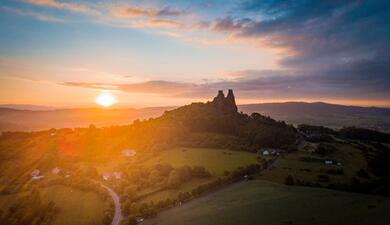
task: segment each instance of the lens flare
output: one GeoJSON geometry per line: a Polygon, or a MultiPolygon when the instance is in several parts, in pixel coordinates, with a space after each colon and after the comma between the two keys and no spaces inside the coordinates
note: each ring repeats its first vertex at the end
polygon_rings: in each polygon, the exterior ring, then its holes
{"type": "Polygon", "coordinates": [[[109,92],[103,92],[95,98],[95,103],[104,107],[108,107],[118,102],[117,98],[109,92]]]}

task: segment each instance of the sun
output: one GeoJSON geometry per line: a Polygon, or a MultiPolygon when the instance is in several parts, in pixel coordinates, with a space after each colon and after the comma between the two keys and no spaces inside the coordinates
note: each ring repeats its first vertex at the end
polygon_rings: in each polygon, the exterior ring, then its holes
{"type": "Polygon", "coordinates": [[[102,92],[102,93],[98,95],[95,99],[95,103],[104,107],[108,107],[118,102],[117,98],[109,92],[102,92]]]}

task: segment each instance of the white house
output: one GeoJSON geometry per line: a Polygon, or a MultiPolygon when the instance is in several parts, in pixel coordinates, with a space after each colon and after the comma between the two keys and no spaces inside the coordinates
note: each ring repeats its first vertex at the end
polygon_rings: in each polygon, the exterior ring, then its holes
{"type": "Polygon", "coordinates": [[[124,148],[123,153],[126,157],[132,157],[136,155],[136,151],[131,149],[125,149],[124,148]]]}
{"type": "Polygon", "coordinates": [[[107,173],[103,173],[102,176],[103,180],[109,180],[111,178],[111,174],[106,172],[107,173]]]}
{"type": "Polygon", "coordinates": [[[136,217],[137,224],[138,223],[145,221],[144,220],[144,218],[140,217],[136,217]]]}
{"type": "Polygon", "coordinates": [[[114,178],[118,180],[122,178],[121,175],[121,173],[119,172],[113,172],[113,176],[116,177],[114,178]]]}
{"type": "Polygon", "coordinates": [[[32,178],[32,179],[36,180],[40,180],[44,178],[44,176],[42,175],[40,175],[40,170],[36,169],[35,169],[31,172],[32,178]]]}
{"type": "Polygon", "coordinates": [[[324,163],[326,165],[332,165],[333,164],[333,160],[325,160],[324,163]]]}
{"type": "Polygon", "coordinates": [[[40,180],[44,178],[44,176],[43,175],[39,175],[37,176],[33,176],[32,179],[36,180],[40,180]]]}
{"type": "Polygon", "coordinates": [[[267,150],[265,150],[262,152],[263,156],[269,156],[270,154],[271,153],[267,150]]]}
{"type": "Polygon", "coordinates": [[[57,175],[59,174],[61,170],[59,169],[61,168],[56,167],[52,169],[52,174],[57,175]]]}
{"type": "Polygon", "coordinates": [[[40,170],[36,169],[34,169],[31,173],[31,174],[34,178],[34,176],[39,176],[40,174],[40,170]]]}

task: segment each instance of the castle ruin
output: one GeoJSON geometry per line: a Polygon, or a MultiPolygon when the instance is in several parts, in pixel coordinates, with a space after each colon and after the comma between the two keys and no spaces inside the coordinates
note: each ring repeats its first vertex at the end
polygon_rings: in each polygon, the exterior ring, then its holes
{"type": "Polygon", "coordinates": [[[219,90],[218,93],[218,95],[213,99],[212,104],[214,106],[218,113],[224,114],[235,113],[236,113],[238,109],[237,108],[234,95],[232,89],[229,89],[226,98],[224,95],[223,90],[219,90]]]}

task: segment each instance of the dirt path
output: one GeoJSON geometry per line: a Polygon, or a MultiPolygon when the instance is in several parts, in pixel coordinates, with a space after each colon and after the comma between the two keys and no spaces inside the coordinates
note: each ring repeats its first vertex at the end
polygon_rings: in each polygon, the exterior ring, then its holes
{"type": "Polygon", "coordinates": [[[119,196],[115,193],[116,192],[107,186],[101,183],[99,184],[108,191],[114,202],[115,207],[115,211],[113,219],[111,225],[119,225],[119,224],[123,219],[124,218],[121,211],[121,208],[119,196]]]}

